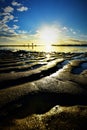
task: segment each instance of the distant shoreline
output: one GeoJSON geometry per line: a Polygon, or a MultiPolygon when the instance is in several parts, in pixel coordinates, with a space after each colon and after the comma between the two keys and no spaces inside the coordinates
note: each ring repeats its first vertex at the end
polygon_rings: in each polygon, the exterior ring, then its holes
{"type": "Polygon", "coordinates": [[[80,45],[73,44],[73,45],[68,44],[70,45],[66,45],[62,44],[64,45],[51,45],[54,46],[87,46],[86,44],[80,45]]]}
{"type": "MultiPolygon", "coordinates": [[[[32,45],[5,45],[0,45],[0,47],[21,47],[19,46],[24,47],[32,47],[32,45]]],[[[34,46],[41,46],[39,45],[33,45],[34,46]]]]}
{"type": "MultiPolygon", "coordinates": [[[[32,45],[5,45],[0,45],[0,47],[32,47],[32,45]]],[[[80,45],[75,45],[77,44],[72,45],[68,44],[70,45],[63,45],[65,44],[61,45],[59,45],[53,44],[55,45],[52,44],[51,46],[87,46],[86,44],[80,45]]],[[[34,46],[46,46],[44,45],[33,45],[34,46]]]]}

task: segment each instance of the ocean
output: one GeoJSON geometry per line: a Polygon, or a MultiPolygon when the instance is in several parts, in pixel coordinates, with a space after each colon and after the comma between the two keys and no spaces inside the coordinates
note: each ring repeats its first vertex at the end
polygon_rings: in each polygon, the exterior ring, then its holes
{"type": "Polygon", "coordinates": [[[84,52],[82,53],[87,52],[87,46],[3,46],[5,47],[0,47],[0,50],[11,50],[15,51],[18,50],[22,50],[34,52],[61,52],[68,53],[69,52],[74,53],[78,53],[82,52],[80,53],[84,52]]]}

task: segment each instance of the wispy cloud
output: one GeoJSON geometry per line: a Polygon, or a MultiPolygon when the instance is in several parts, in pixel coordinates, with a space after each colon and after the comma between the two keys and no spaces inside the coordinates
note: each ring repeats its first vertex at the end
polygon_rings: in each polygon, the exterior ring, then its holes
{"type": "Polygon", "coordinates": [[[8,15],[4,16],[3,20],[1,21],[4,23],[10,22],[9,21],[14,19],[14,16],[10,14],[11,15],[8,15]]]}
{"type": "Polygon", "coordinates": [[[25,7],[22,3],[16,2],[18,1],[13,0],[9,5],[1,9],[0,16],[1,17],[0,24],[0,36],[3,37],[12,37],[17,35],[21,33],[21,34],[25,34],[26,33],[23,29],[22,31],[18,29],[21,28],[17,25],[13,23],[17,23],[19,20],[18,21],[18,17],[15,16],[14,12],[17,11],[20,13],[21,12],[29,10],[28,9],[28,7],[25,7]],[[9,23],[11,20],[12,24],[10,25],[9,23]]]}
{"type": "Polygon", "coordinates": [[[80,34],[80,38],[86,40],[87,40],[87,34],[80,34]]]}
{"type": "Polygon", "coordinates": [[[14,30],[19,29],[19,26],[18,26],[14,24],[13,27],[14,30]]]}
{"type": "Polygon", "coordinates": [[[24,12],[22,11],[27,11],[28,9],[28,7],[23,6],[18,8],[17,7],[17,11],[24,12]]]}
{"type": "Polygon", "coordinates": [[[65,25],[62,29],[64,31],[68,31],[68,29],[65,25]]]}
{"type": "Polygon", "coordinates": [[[3,9],[4,11],[4,13],[10,13],[14,11],[14,8],[10,7],[12,6],[8,6],[3,9]]]}
{"type": "Polygon", "coordinates": [[[74,31],[71,33],[76,34],[76,32],[74,31]]]}
{"type": "Polygon", "coordinates": [[[4,11],[0,14],[1,16],[1,22],[5,23],[9,22],[9,21],[14,19],[14,15],[13,14],[14,8],[11,7],[11,6],[7,6],[2,10],[4,11]]]}
{"type": "Polygon", "coordinates": [[[1,16],[10,15],[10,13],[8,12],[4,12],[0,14],[1,16]]]}
{"type": "Polygon", "coordinates": [[[8,25],[4,24],[5,23],[0,23],[1,27],[0,25],[0,30],[4,29],[5,30],[6,29],[7,31],[8,25]]]}
{"type": "Polygon", "coordinates": [[[1,17],[0,26],[0,36],[2,36],[7,37],[12,36],[16,34],[14,27],[15,26],[11,27],[7,24],[11,21],[13,22],[14,18],[15,18],[13,14],[14,10],[14,8],[10,6],[6,6],[6,7],[2,9],[1,17]]]}
{"type": "Polygon", "coordinates": [[[0,29],[0,36],[8,36],[6,37],[16,35],[15,29],[17,29],[19,27],[15,25],[13,27],[9,27],[7,24],[3,23],[2,22],[0,29]]]}
{"type": "Polygon", "coordinates": [[[7,30],[0,31],[0,38],[1,36],[8,37],[14,37],[12,36],[17,35],[15,31],[11,29],[7,29],[7,30]]]}
{"type": "Polygon", "coordinates": [[[60,44],[69,45],[80,45],[87,44],[87,41],[86,40],[82,40],[74,39],[70,38],[72,39],[61,40],[60,43],[60,44]]]}
{"type": "Polygon", "coordinates": [[[18,19],[15,19],[14,22],[18,22],[18,19]]]}
{"type": "Polygon", "coordinates": [[[19,30],[18,33],[21,34],[27,34],[27,31],[23,30],[19,30]]]}
{"type": "Polygon", "coordinates": [[[74,35],[78,33],[73,29],[71,28],[69,30],[73,35],[74,33],[74,35]]]}
{"type": "Polygon", "coordinates": [[[22,4],[15,1],[11,1],[13,2],[11,4],[14,6],[21,6],[22,4]]]}
{"type": "Polygon", "coordinates": [[[22,5],[22,4],[15,1],[12,1],[11,5],[12,3],[12,6],[17,6],[17,11],[24,12],[22,11],[27,11],[28,9],[28,7],[22,5]]]}

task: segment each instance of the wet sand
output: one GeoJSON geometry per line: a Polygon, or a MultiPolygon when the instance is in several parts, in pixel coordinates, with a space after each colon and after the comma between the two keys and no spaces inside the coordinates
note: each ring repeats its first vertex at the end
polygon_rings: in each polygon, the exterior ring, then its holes
{"type": "Polygon", "coordinates": [[[73,130],[71,129],[78,130],[86,130],[87,128],[86,123],[87,125],[87,68],[87,53],[59,53],[51,52],[53,53],[37,52],[17,51],[1,50],[0,53],[0,129],[3,130],[39,130],[73,130]]]}

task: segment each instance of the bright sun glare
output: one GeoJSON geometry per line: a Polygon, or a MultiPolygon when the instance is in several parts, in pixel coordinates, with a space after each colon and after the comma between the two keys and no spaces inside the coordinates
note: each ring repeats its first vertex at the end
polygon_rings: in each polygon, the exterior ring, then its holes
{"type": "Polygon", "coordinates": [[[41,29],[40,32],[40,40],[45,44],[49,46],[50,45],[56,42],[58,37],[58,33],[55,27],[45,27],[41,29]]]}

